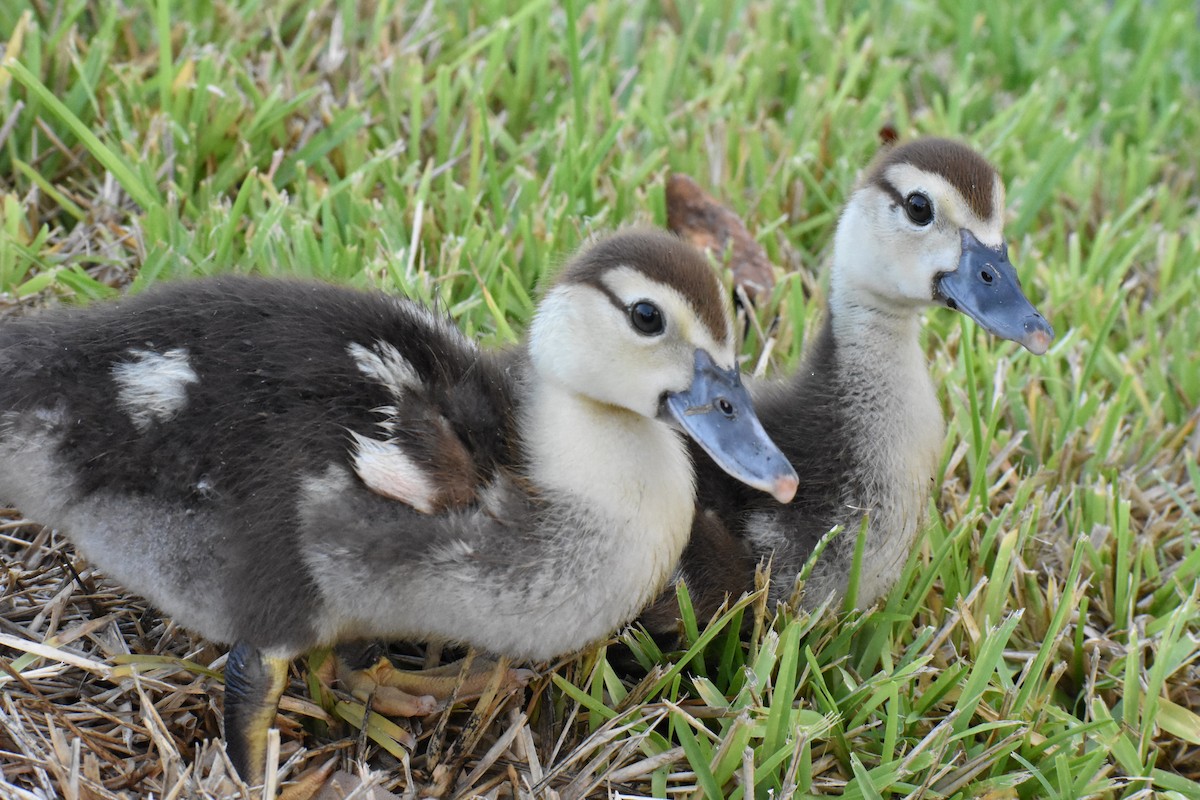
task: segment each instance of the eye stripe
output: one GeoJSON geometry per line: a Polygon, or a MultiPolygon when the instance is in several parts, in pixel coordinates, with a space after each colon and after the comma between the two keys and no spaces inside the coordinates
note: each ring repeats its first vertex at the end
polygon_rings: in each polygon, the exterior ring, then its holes
{"type": "Polygon", "coordinates": [[[592,286],[602,293],[616,309],[623,313],[627,313],[627,306],[620,298],[605,285],[598,281],[596,282],[589,282],[588,285],[592,286]]]}
{"type": "Polygon", "coordinates": [[[639,332],[645,335],[655,335],[665,330],[665,318],[658,306],[643,299],[627,305],[613,292],[602,283],[588,283],[603,294],[615,308],[625,315],[639,332]],[[641,330],[633,319],[633,309],[642,304],[649,304],[657,311],[660,324],[657,330],[652,332],[641,330]]]}
{"type": "Polygon", "coordinates": [[[881,177],[877,182],[877,186],[885,191],[891,197],[895,204],[902,206],[904,205],[905,198],[891,182],[881,177]]]}
{"type": "Polygon", "coordinates": [[[886,150],[876,161],[867,179],[895,197],[897,193],[887,185],[884,175],[896,165],[908,165],[918,170],[939,176],[960,194],[966,204],[980,220],[990,220],[996,211],[995,194],[1000,183],[998,174],[989,162],[975,151],[959,142],[934,137],[915,140],[886,150]]]}
{"type": "MultiPolygon", "coordinates": [[[[732,327],[727,317],[727,307],[723,288],[713,268],[699,251],[668,233],[651,229],[634,229],[615,234],[583,250],[560,275],[559,281],[586,284],[604,290],[605,275],[611,271],[631,270],[642,274],[646,279],[671,289],[685,300],[692,313],[710,331],[714,341],[726,341],[732,338],[732,327]]],[[[626,304],[617,302],[623,313],[626,304]]]]}

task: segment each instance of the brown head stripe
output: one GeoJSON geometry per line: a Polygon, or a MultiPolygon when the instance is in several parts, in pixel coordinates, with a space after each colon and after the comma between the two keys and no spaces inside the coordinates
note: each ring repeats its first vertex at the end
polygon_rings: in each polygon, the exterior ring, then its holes
{"type": "Polygon", "coordinates": [[[731,335],[725,302],[711,266],[699,251],[671,234],[651,229],[639,229],[618,233],[600,240],[576,256],[559,277],[559,282],[588,284],[602,291],[619,307],[624,308],[624,303],[613,295],[601,279],[606,271],[624,266],[637,270],[656,282],[672,287],[682,295],[717,342],[726,342],[731,335]]]}
{"type": "Polygon", "coordinates": [[[869,171],[867,182],[875,184],[894,195],[898,194],[894,187],[884,178],[888,169],[899,164],[909,164],[921,170],[941,176],[962,195],[973,212],[982,220],[990,219],[993,213],[993,190],[997,172],[988,161],[972,149],[955,141],[938,138],[923,138],[883,151],[869,171]]]}

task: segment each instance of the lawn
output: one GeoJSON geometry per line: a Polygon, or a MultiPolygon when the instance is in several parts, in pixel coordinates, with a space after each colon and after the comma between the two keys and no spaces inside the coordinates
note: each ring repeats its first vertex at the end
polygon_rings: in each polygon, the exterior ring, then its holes
{"type": "MultiPolygon", "coordinates": [[[[543,671],[530,692],[431,720],[374,720],[362,737],[363,705],[322,685],[319,658],[295,664],[281,719],[283,780],[338,756],[340,765],[407,798],[432,785],[447,795],[775,797],[1200,798],[1200,117],[1200,13],[1192,0],[1118,1],[1011,0],[978,10],[959,2],[547,2],[113,2],[0,0],[0,314],[103,298],[171,278],[232,270],[314,277],[439,301],[468,333],[493,346],[519,340],[544,279],[586,238],[636,221],[664,225],[666,177],[683,171],[738,213],[777,267],[777,287],[745,342],[746,368],[773,376],[793,369],[821,317],[824,269],[839,208],[879,144],[879,129],[962,138],[988,155],[1008,182],[1010,251],[1027,293],[1060,335],[1048,354],[1038,359],[945,309],[928,313],[925,340],[949,425],[929,526],[888,600],[873,610],[771,615],[751,596],[715,621],[688,620],[684,652],[661,653],[636,632],[543,671]]],[[[93,571],[58,536],[0,510],[0,797],[216,796],[222,769],[203,739],[218,733],[223,651],[186,634],[93,571]]]]}

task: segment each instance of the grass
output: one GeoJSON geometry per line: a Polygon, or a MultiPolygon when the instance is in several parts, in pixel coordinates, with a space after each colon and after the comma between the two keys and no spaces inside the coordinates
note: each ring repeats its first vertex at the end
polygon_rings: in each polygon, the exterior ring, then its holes
{"type": "MultiPolygon", "coordinates": [[[[169,278],[229,270],[310,276],[441,300],[464,328],[490,345],[516,341],[529,319],[540,283],[587,236],[635,221],[663,224],[665,175],[685,171],[741,214],[782,272],[762,322],[780,316],[766,373],[792,370],[821,315],[820,277],[840,204],[877,145],[879,128],[962,137],[983,149],[1009,181],[1010,247],[1028,293],[1060,334],[1048,355],[1036,359],[944,310],[928,314],[927,344],[950,424],[929,527],[888,600],[876,609],[772,618],[750,597],[714,622],[690,620],[683,653],[662,653],[635,631],[624,636],[639,668],[623,676],[604,648],[562,666],[509,708],[465,760],[463,793],[535,786],[538,793],[751,796],[1110,798],[1200,796],[1200,498],[1200,181],[1200,44],[1190,0],[1093,4],[1016,0],[980,10],[955,2],[549,3],[229,2],[107,4],[0,1],[0,306],[95,299],[169,278]],[[492,757],[484,752],[503,735],[514,744],[492,757]]],[[[205,667],[113,667],[109,652],[127,650],[210,663],[217,654],[106,590],[73,590],[63,546],[45,535],[17,537],[15,516],[3,529],[4,659],[12,673],[0,711],[0,787],[16,796],[117,796],[208,791],[192,740],[216,732],[205,667]],[[17,634],[74,651],[67,663],[21,654],[17,634]],[[78,729],[97,701],[124,725],[102,735],[78,729]]],[[[405,753],[382,719],[346,756],[365,756],[398,794],[431,780],[431,765],[405,753]]],[[[319,725],[365,713],[333,702],[303,668],[288,695],[289,711],[319,725]]],[[[292,773],[319,760],[330,738],[284,729],[284,756],[292,773]]],[[[744,350],[755,365],[764,343],[751,333],[744,350]]]]}

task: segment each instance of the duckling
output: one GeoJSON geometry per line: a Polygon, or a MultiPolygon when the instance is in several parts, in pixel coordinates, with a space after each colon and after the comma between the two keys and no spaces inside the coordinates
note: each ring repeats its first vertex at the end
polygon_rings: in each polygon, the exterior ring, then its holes
{"type": "MultiPolygon", "coordinates": [[[[994,166],[969,147],[940,138],[925,138],[884,150],[866,171],[840,217],[836,233],[824,324],[796,374],[787,379],[752,384],[751,391],[765,428],[796,467],[802,481],[793,502],[786,506],[764,503],[721,476],[705,458],[697,456],[699,510],[695,530],[674,580],[684,582],[698,611],[710,615],[726,598],[754,588],[754,566],[771,562],[770,599],[790,599],[798,576],[821,538],[836,525],[844,531],[828,543],[806,582],[803,604],[810,608],[846,592],[862,520],[868,520],[856,602],[865,608],[885,594],[896,581],[918,534],[933,486],[946,428],[920,340],[920,314],[930,306],[945,306],[966,314],[993,334],[1018,342],[1037,356],[1047,352],[1054,330],[1023,294],[1003,237],[1005,187],[994,166]]],[[[669,591],[641,616],[651,633],[667,636],[676,629],[677,603],[669,591]]]]}
{"type": "Polygon", "coordinates": [[[573,259],[541,301],[520,357],[481,351],[447,320],[415,302],[318,284],[227,276],[166,285],[115,303],[18,319],[0,325],[0,497],[68,536],[88,560],[191,630],[232,647],[226,666],[225,736],[232,763],[249,783],[262,778],[267,738],[291,659],[321,645],[378,638],[459,642],[514,659],[544,660],[581,649],[627,622],[661,589],[685,545],[694,512],[693,468],[680,428],[729,471],[785,503],[795,491],[797,476],[761,429],[737,373],[730,310],[712,267],[691,247],[666,234],[634,230],[598,242],[573,259]]]}

